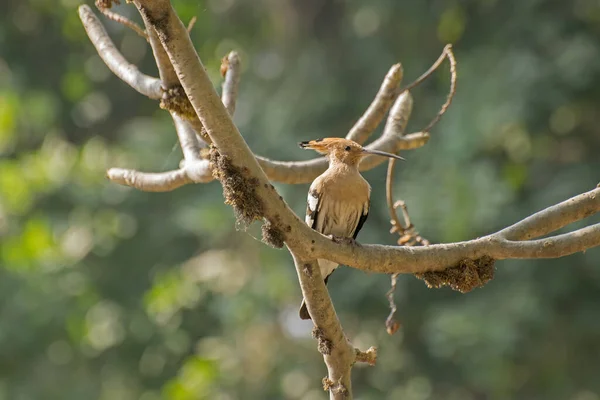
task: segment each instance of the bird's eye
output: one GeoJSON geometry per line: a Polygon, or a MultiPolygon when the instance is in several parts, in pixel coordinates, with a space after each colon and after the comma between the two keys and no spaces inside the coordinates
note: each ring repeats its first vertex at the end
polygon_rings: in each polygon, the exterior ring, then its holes
{"type": "Polygon", "coordinates": [[[350,151],[351,150],[351,146],[346,146],[345,149],[345,151],[350,151]]]}

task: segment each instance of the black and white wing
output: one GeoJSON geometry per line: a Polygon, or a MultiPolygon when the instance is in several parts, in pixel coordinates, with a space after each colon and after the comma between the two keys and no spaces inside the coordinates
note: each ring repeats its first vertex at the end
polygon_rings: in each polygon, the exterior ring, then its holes
{"type": "Polygon", "coordinates": [[[309,191],[307,201],[307,207],[305,221],[306,224],[313,229],[316,229],[316,226],[321,206],[321,197],[319,193],[315,189],[311,188],[309,191]]]}
{"type": "Polygon", "coordinates": [[[353,237],[355,240],[359,232],[363,226],[368,217],[370,206],[370,200],[369,198],[365,204],[364,204],[361,216],[359,218],[358,223],[355,229],[353,235],[353,237]]]}

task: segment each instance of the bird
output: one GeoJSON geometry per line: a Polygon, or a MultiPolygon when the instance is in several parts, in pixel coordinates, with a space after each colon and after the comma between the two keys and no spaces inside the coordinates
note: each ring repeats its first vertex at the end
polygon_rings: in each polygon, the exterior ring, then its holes
{"type": "MultiPolygon", "coordinates": [[[[354,241],[369,215],[371,187],[359,172],[359,164],[364,157],[370,154],[405,160],[398,155],[366,148],[351,140],[340,138],[323,138],[298,143],[301,148],[314,150],[326,156],[329,165],[327,170],[313,181],[308,192],[307,205],[305,221],[308,226],[324,235],[339,239],[354,241]]],[[[323,259],[317,259],[321,274],[326,285],[330,276],[339,265],[335,262],[323,259]]],[[[303,300],[299,312],[300,318],[304,320],[312,319],[303,300]]]]}

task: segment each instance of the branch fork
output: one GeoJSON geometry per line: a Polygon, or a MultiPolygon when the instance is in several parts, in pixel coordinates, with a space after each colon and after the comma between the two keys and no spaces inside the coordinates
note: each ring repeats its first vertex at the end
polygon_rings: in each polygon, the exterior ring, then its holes
{"type": "MultiPolygon", "coordinates": [[[[327,160],[320,158],[304,162],[275,161],[255,156],[232,121],[239,83],[239,57],[231,52],[223,64],[225,82],[221,96],[217,94],[191,42],[188,30],[176,15],[169,0],[133,0],[145,23],[145,30],[156,60],[160,78],[144,75],[117,50],[100,22],[88,6],[80,6],[79,13],[88,36],[111,71],[137,91],[153,99],[160,100],[166,88],[182,87],[191,109],[184,113],[167,106],[172,116],[184,158],[178,170],[152,174],[132,170],[112,169],[107,172],[110,180],[146,191],[169,191],[188,183],[203,183],[218,178],[223,185],[226,198],[228,188],[243,184],[254,205],[250,211],[246,202],[230,197],[230,203],[248,217],[246,221],[262,220],[266,240],[276,247],[286,246],[293,258],[303,295],[315,326],[315,337],[329,373],[322,383],[332,399],[352,399],[351,368],[357,362],[375,363],[377,352],[373,347],[364,352],[354,348],[346,337],[321,276],[316,260],[322,258],[367,271],[393,274],[392,279],[401,273],[426,274],[455,267],[471,268],[473,263],[479,266],[508,258],[531,258],[560,257],[600,245],[600,223],[565,234],[533,240],[600,211],[600,187],[535,214],[499,232],[466,242],[443,244],[430,244],[415,231],[403,206],[404,226],[396,215],[396,202],[391,201],[393,164],[388,167],[388,203],[392,217],[392,231],[402,234],[400,246],[362,245],[335,242],[308,227],[288,206],[272,185],[272,181],[291,183],[308,183],[325,170],[327,160]],[[202,155],[208,145],[212,145],[209,160],[202,155]]],[[[404,89],[399,88],[403,73],[400,64],[392,66],[375,98],[363,115],[350,130],[347,137],[362,144],[367,140],[389,110],[389,115],[382,134],[367,147],[394,153],[423,146],[430,138],[429,131],[439,120],[450,104],[456,83],[456,64],[449,45],[440,58],[428,72],[404,89]],[[450,94],[436,117],[422,131],[403,135],[414,103],[409,90],[431,73],[445,58],[449,59],[452,79],[450,94]]],[[[379,158],[366,158],[360,166],[364,170],[373,168],[383,161],[379,158]]],[[[479,285],[485,281],[485,275],[479,274],[475,280],[479,285]]]]}

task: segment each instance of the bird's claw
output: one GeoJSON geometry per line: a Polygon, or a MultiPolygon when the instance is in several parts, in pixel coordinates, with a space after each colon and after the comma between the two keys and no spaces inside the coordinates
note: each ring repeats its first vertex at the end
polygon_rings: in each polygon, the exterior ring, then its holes
{"type": "Polygon", "coordinates": [[[336,243],[344,244],[354,246],[359,246],[359,244],[354,238],[350,237],[344,237],[332,235],[329,235],[332,241],[336,243]]]}

